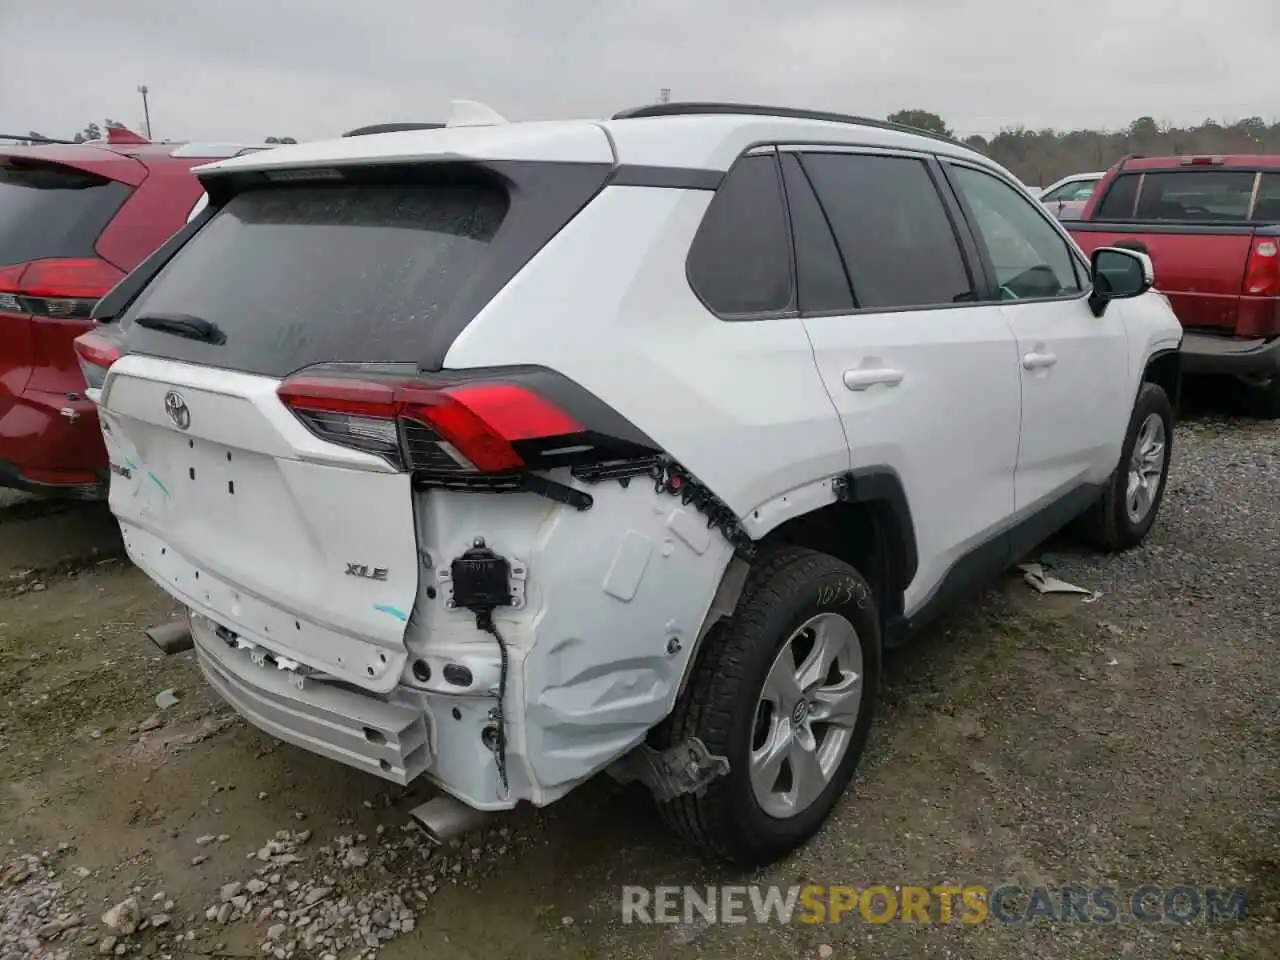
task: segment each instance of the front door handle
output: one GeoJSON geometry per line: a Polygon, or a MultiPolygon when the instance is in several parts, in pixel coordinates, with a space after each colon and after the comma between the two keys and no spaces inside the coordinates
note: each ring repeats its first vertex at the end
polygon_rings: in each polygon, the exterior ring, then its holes
{"type": "Polygon", "coordinates": [[[1023,369],[1032,370],[1049,368],[1057,364],[1057,359],[1056,354],[1047,352],[1031,352],[1024,355],[1022,359],[1023,369]]]}
{"type": "Polygon", "coordinates": [[[891,368],[856,368],[844,371],[843,376],[843,381],[846,388],[852,391],[864,391],[875,385],[882,385],[890,387],[897,387],[905,377],[903,371],[891,368]]]}

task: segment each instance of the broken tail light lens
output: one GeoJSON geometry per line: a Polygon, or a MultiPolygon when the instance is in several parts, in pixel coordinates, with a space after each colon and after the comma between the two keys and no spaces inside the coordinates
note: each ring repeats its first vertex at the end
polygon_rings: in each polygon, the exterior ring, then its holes
{"type": "Polygon", "coordinates": [[[113,265],[97,258],[39,260],[0,269],[0,309],[26,313],[36,317],[59,319],[87,320],[96,302],[123,278],[124,273],[113,265]]]}
{"type": "Polygon", "coordinates": [[[335,443],[379,455],[399,469],[449,473],[503,474],[524,470],[526,462],[514,446],[522,441],[543,440],[583,433],[583,427],[557,406],[520,384],[487,381],[445,385],[416,380],[396,382],[327,377],[298,377],[282,383],[277,392],[282,402],[317,436],[335,443]]]}

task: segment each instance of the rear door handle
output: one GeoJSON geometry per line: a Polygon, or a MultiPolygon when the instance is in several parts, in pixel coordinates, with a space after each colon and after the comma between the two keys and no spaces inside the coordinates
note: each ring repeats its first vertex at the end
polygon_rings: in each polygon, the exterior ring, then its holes
{"type": "Polygon", "coordinates": [[[1024,355],[1022,359],[1023,367],[1028,370],[1033,370],[1049,368],[1057,364],[1057,360],[1056,354],[1049,353],[1031,352],[1024,355]]]}
{"type": "Polygon", "coordinates": [[[891,368],[857,368],[844,371],[843,376],[843,381],[846,388],[852,391],[864,391],[875,385],[884,385],[890,387],[895,387],[901,383],[904,377],[903,371],[891,368]]]}

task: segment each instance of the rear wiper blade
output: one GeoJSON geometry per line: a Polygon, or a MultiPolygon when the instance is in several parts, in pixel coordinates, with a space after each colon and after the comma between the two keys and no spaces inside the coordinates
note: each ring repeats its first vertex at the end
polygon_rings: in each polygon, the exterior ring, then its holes
{"type": "Polygon", "coordinates": [[[194,315],[175,313],[157,313],[140,315],[135,321],[139,326],[213,344],[225,343],[225,335],[215,323],[194,315]]]}

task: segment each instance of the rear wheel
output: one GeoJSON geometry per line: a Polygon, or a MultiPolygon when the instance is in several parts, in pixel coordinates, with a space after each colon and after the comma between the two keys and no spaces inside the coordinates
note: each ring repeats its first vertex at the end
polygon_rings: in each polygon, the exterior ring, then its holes
{"type": "Polygon", "coordinates": [[[1121,461],[1101,498],[1084,518],[1087,533],[1096,546],[1109,551],[1118,551],[1134,547],[1143,540],[1154,523],[1164,494],[1172,449],[1174,417],[1171,404],[1165,391],[1157,384],[1144,382],[1138,395],[1122,450],[1121,461]]]}
{"type": "Polygon", "coordinates": [[[664,817],[677,833],[711,855],[753,865],[771,862],[799,846],[817,831],[851,780],[869,732],[880,679],[880,633],[873,593],[857,570],[838,560],[811,550],[784,548],[760,558],[733,617],[707,635],[685,694],[658,734],[659,747],[673,746],[695,736],[714,754],[729,758],[730,772],[710,783],[703,795],[684,795],[661,805],[664,817]]]}

